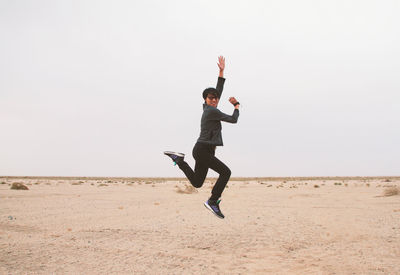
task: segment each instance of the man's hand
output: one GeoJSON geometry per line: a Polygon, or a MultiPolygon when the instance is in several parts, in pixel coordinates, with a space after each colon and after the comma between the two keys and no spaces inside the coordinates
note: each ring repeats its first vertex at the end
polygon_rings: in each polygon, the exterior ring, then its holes
{"type": "Polygon", "coordinates": [[[217,64],[221,72],[222,71],[225,69],[225,58],[223,56],[219,56],[218,58],[218,62],[217,64]]]}
{"type": "Polygon", "coordinates": [[[230,96],[229,101],[233,106],[234,104],[235,109],[239,109],[240,103],[235,106],[236,102],[237,103],[239,102],[234,98],[236,97],[231,97],[230,96]]]}
{"type": "Polygon", "coordinates": [[[218,62],[217,64],[219,68],[220,72],[219,73],[219,77],[223,77],[223,72],[225,68],[225,58],[223,56],[219,56],[218,58],[218,62]]]}

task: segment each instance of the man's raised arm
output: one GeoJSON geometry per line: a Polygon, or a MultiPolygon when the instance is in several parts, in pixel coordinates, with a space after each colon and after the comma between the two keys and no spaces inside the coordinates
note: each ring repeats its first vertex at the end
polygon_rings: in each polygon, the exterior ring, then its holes
{"type": "Polygon", "coordinates": [[[219,56],[218,58],[218,62],[217,64],[219,68],[219,75],[217,84],[216,89],[218,92],[218,97],[220,98],[223,91],[224,81],[225,83],[224,75],[225,63],[225,59],[223,56],[219,56]]]}

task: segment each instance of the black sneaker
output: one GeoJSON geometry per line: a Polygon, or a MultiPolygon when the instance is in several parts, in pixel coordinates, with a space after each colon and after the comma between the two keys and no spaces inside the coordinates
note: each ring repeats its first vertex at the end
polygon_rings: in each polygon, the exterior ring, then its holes
{"type": "Polygon", "coordinates": [[[173,161],[175,165],[177,164],[179,165],[184,159],[185,154],[176,152],[166,151],[165,150],[164,154],[170,157],[173,161]]]}
{"type": "Polygon", "coordinates": [[[204,201],[204,206],[208,209],[218,217],[222,219],[224,218],[224,216],[221,211],[219,207],[220,200],[216,201],[210,200],[210,199],[205,202],[204,201]]]}

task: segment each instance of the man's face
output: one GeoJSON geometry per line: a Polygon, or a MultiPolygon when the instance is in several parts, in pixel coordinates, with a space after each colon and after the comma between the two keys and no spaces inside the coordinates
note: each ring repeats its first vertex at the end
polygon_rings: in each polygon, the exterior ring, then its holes
{"type": "Polygon", "coordinates": [[[217,107],[219,100],[219,98],[215,96],[217,95],[212,94],[208,94],[206,98],[206,104],[210,106],[217,107]]]}

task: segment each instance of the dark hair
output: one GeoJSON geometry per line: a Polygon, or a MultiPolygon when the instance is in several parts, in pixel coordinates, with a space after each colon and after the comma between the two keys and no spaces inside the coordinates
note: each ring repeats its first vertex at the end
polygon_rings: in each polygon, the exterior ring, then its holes
{"type": "Polygon", "coordinates": [[[215,95],[218,99],[219,97],[218,91],[214,88],[208,88],[204,90],[203,93],[203,99],[205,100],[209,93],[210,94],[215,95]]]}

